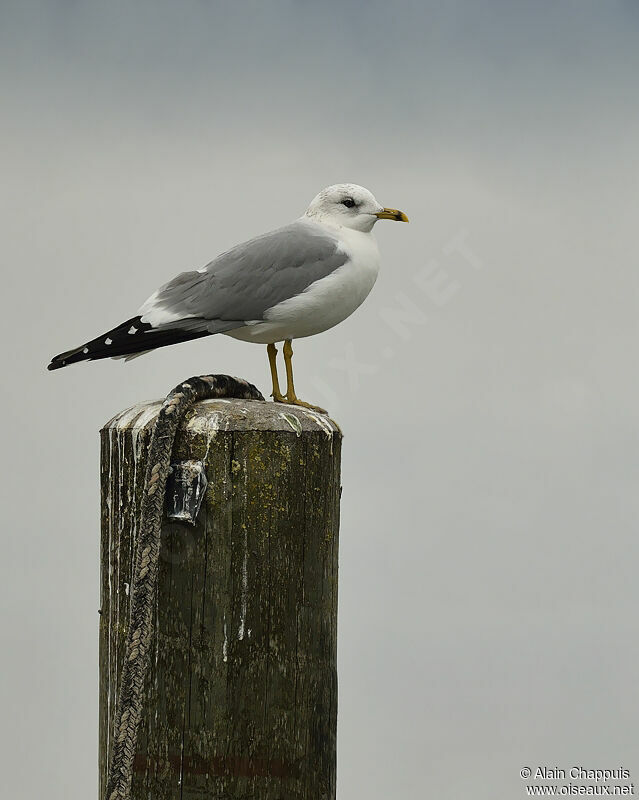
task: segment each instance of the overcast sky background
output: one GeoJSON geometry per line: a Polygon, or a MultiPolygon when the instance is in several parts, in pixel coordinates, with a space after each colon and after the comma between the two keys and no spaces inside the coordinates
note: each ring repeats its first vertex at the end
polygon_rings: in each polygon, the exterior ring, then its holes
{"type": "Polygon", "coordinates": [[[181,270],[199,267],[228,246],[297,217],[320,188],[333,182],[356,181],[410,216],[411,224],[376,226],[384,266],[374,293],[356,314],[331,332],[296,344],[296,377],[300,396],[328,407],[345,431],[340,569],[338,798],[524,798],[522,766],[627,767],[639,784],[638,602],[639,425],[638,343],[639,3],[610,0],[459,0],[448,2],[175,2],[0,2],[0,42],[3,413],[2,637],[3,797],[87,798],[97,791],[98,428],[120,409],[164,394],[182,378],[207,371],[241,375],[269,390],[265,348],[218,337],[164,350],[131,363],[101,362],[47,374],[48,358],[128,318],[155,288],[181,270]]]}

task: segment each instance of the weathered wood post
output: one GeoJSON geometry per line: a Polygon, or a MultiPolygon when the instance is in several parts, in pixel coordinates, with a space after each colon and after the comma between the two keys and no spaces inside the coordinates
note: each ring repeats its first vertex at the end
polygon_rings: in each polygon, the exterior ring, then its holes
{"type": "MultiPolygon", "coordinates": [[[[341,433],[327,417],[297,407],[243,400],[212,400],[199,403],[180,427],[174,448],[174,461],[203,461],[209,485],[195,525],[164,520],[153,653],[146,704],[134,765],[132,800],[164,799],[331,800],[335,795],[337,686],[336,675],[337,584],[341,433]]],[[[100,656],[100,800],[104,799],[119,681],[128,621],[130,586],[140,500],[151,429],[161,403],[141,404],[116,416],[101,430],[102,510],[100,656]]]]}

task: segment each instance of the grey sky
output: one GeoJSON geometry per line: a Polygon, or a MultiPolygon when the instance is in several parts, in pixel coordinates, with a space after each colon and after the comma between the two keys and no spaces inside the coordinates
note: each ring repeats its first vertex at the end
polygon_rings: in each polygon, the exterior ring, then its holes
{"type": "Polygon", "coordinates": [[[383,260],[381,279],[365,306],[339,328],[295,346],[299,395],[329,408],[346,433],[341,537],[339,800],[437,797],[524,798],[519,771],[525,765],[628,767],[639,781],[637,669],[638,359],[637,271],[639,6],[632,2],[414,2],[395,4],[369,3],[19,3],[0,3],[1,207],[5,291],[3,317],[6,494],[0,584],[3,594],[3,753],[6,797],[91,797],[97,772],[98,428],[122,407],[165,394],[179,379],[202,372],[231,372],[268,387],[265,349],[217,337],[167,349],[128,364],[104,362],[46,374],[48,358],[126,319],[157,286],[180,270],[201,266],[229,245],[299,216],[319,188],[336,181],[356,181],[410,216],[410,226],[377,225],[383,260]]]}

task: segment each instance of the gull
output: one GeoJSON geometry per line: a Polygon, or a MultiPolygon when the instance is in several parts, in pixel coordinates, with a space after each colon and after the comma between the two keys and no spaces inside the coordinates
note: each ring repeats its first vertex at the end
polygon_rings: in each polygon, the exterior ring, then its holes
{"type": "Polygon", "coordinates": [[[82,361],[110,358],[130,359],[161,347],[220,333],[244,341],[267,345],[273,401],[323,410],[299,399],[294,386],[292,360],[294,339],[316,335],[342,322],[358,308],[373,288],[380,268],[380,255],[372,227],[381,219],[409,222],[404,212],[380,205],[370,191],[356,184],[344,183],[329,186],[318,193],[302,217],[289,224],[240,244],[221,254],[201,269],[181,273],[153,293],[139,309],[137,315],[82,345],[54,357],[47,369],[54,370],[82,361]],[[282,343],[286,374],[286,394],[281,392],[277,370],[277,343],[282,343]]]}

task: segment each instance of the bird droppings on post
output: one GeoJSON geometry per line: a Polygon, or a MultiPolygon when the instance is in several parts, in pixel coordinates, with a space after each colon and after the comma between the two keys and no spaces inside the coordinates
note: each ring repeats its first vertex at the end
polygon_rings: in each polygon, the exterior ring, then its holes
{"type": "Polygon", "coordinates": [[[223,640],[222,649],[223,661],[226,663],[228,660],[228,641],[227,628],[226,615],[224,615],[223,622],[223,633],[224,637],[223,640]]]}
{"type": "Polygon", "coordinates": [[[320,428],[324,431],[328,438],[332,440],[337,425],[333,421],[329,421],[325,416],[314,412],[308,409],[304,409],[304,412],[314,420],[320,428]]]}
{"type": "Polygon", "coordinates": [[[245,525],[243,526],[244,540],[244,547],[242,567],[241,601],[240,624],[238,630],[238,638],[240,641],[244,639],[247,609],[248,595],[248,573],[247,569],[248,563],[248,533],[245,525]]]}
{"type": "Polygon", "coordinates": [[[298,418],[292,414],[288,413],[281,413],[280,415],[291,427],[299,438],[302,432],[302,427],[300,422],[298,418]]]}

